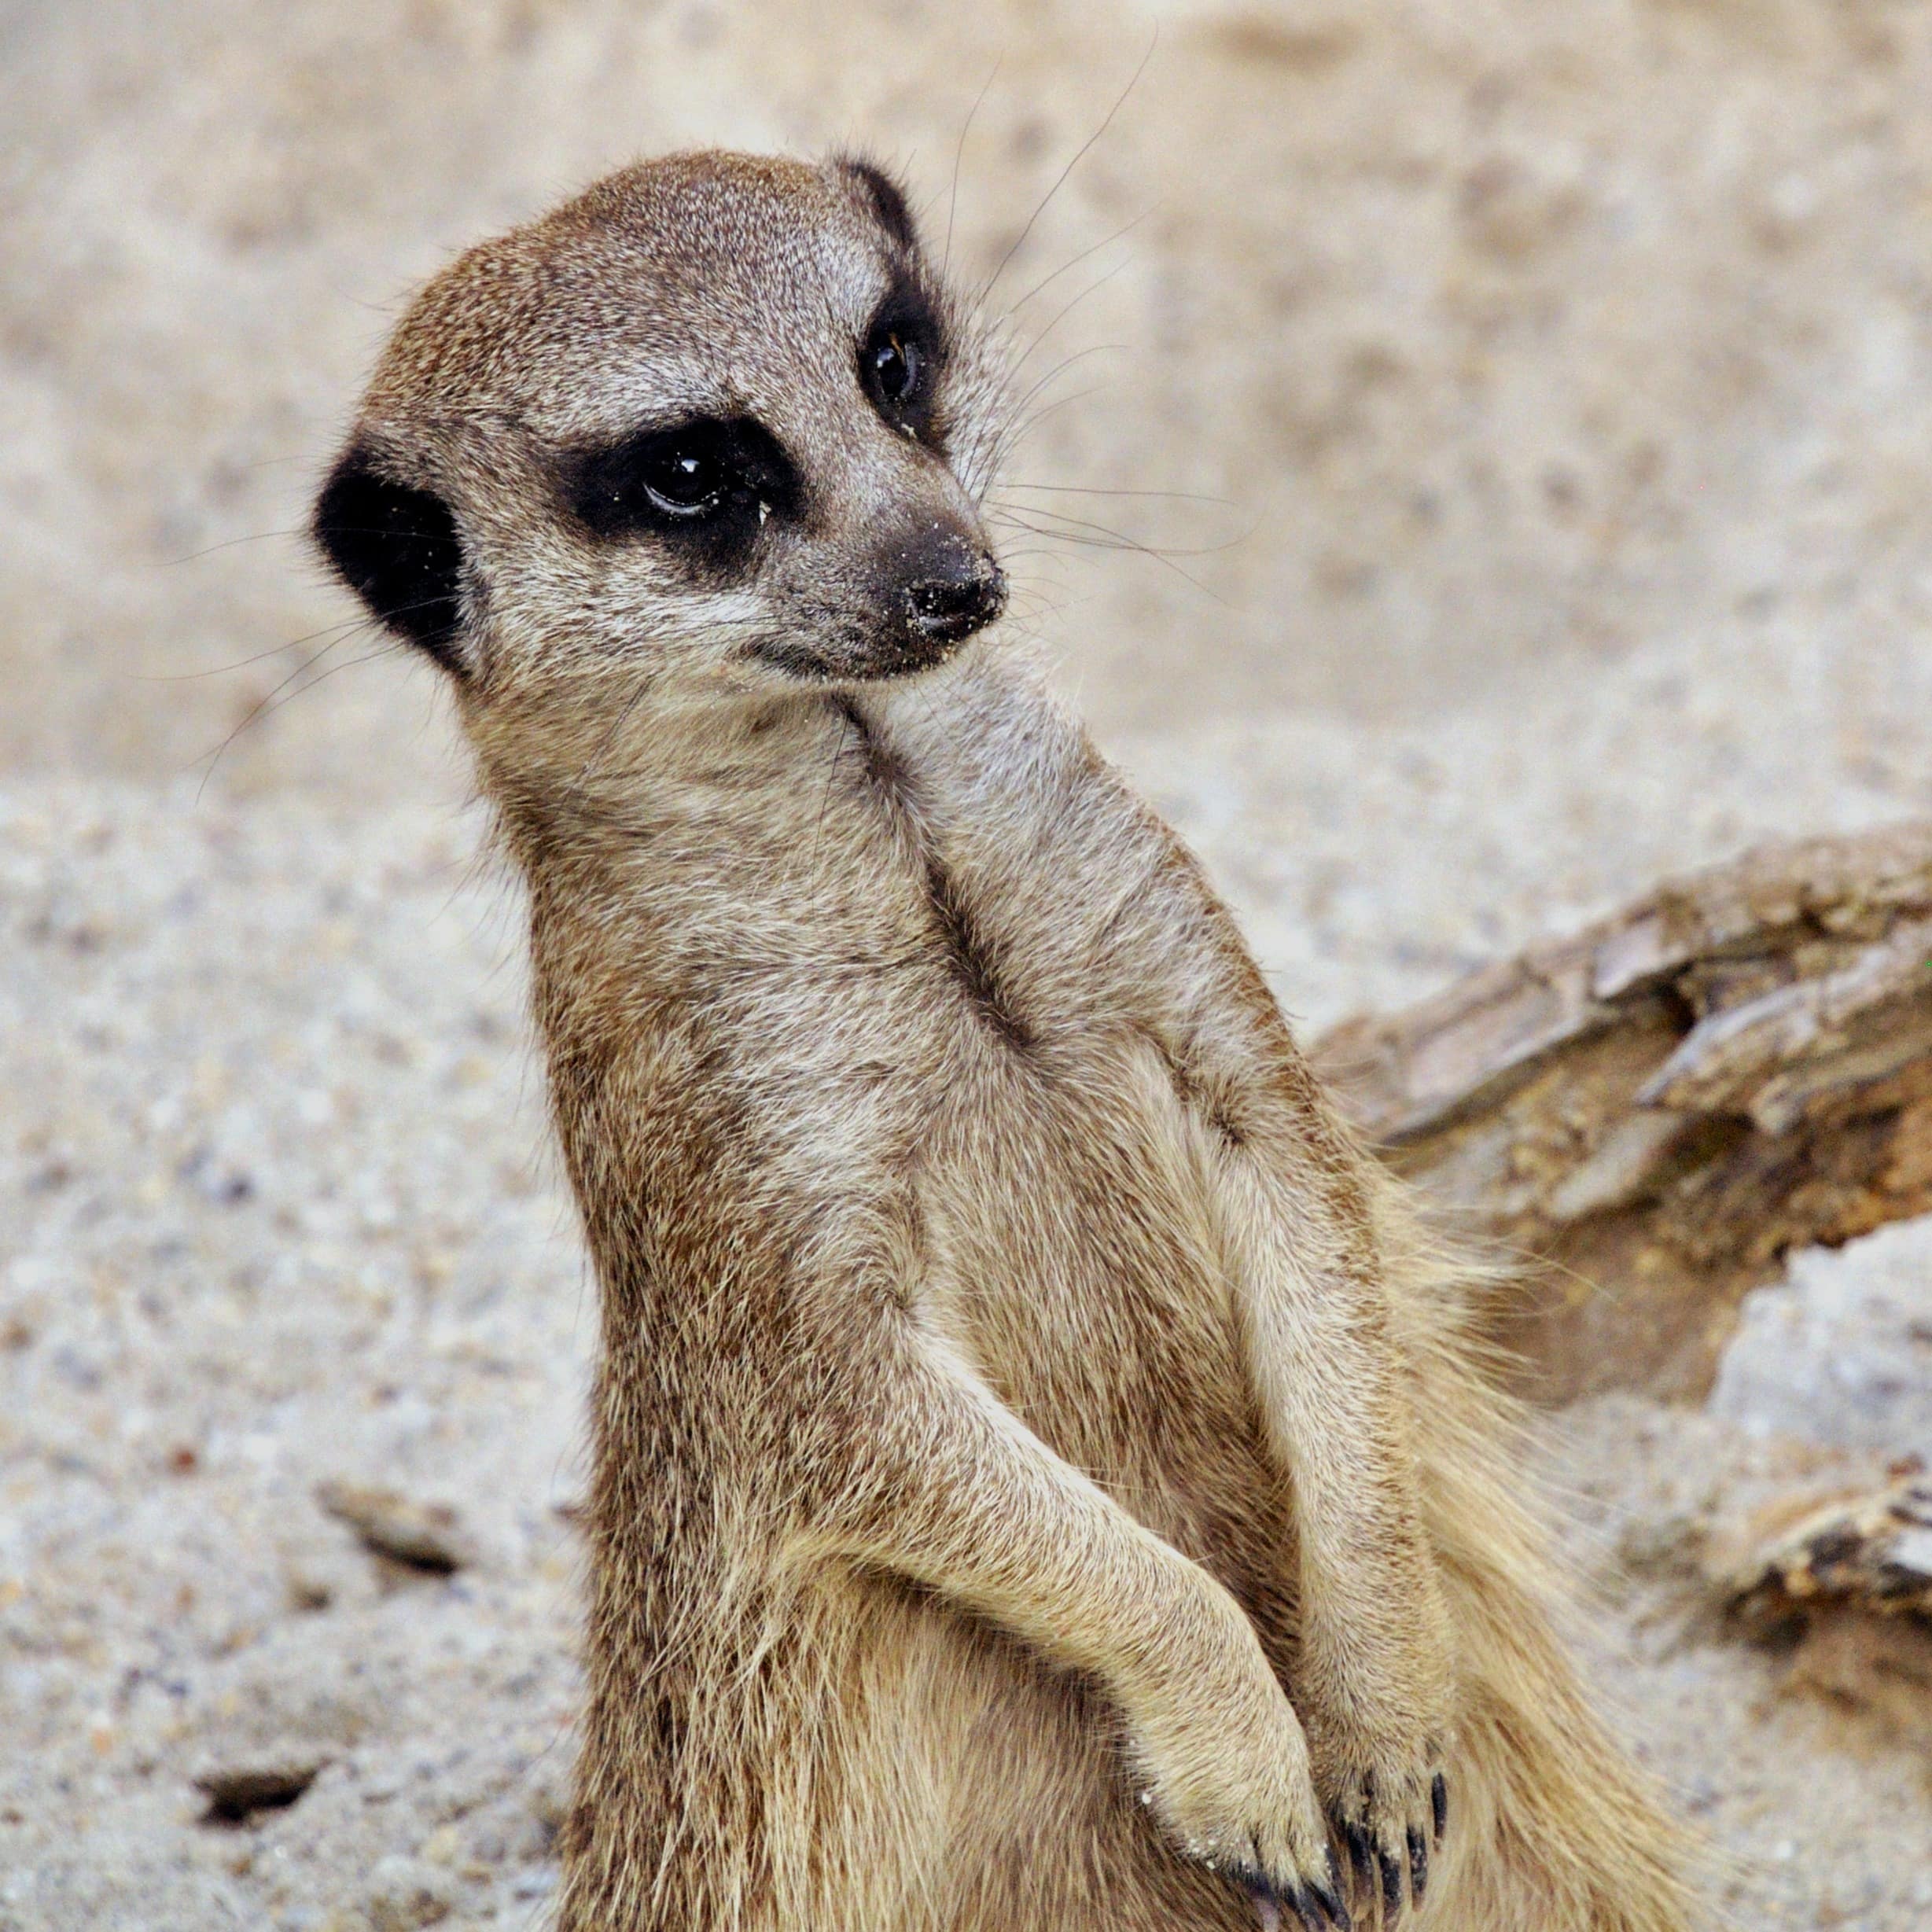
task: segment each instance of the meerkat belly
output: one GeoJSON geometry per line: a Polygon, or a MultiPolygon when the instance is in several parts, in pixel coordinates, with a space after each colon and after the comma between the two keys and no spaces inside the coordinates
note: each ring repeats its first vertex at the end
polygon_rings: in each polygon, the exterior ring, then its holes
{"type": "Polygon", "coordinates": [[[1151,1529],[1220,1575],[1285,1657],[1292,1620],[1293,1550],[1286,1482],[1268,1454],[1244,1362],[1230,1264],[1218,1238],[1201,1132],[1153,1050],[1127,1042],[1103,1059],[1011,1076],[989,1135],[984,1096],[962,1092],[957,1102],[971,1130],[936,1135],[930,1203],[944,1260],[936,1288],[940,1318],[996,1392],[1055,1450],[1089,1474],[1151,1529]]]}

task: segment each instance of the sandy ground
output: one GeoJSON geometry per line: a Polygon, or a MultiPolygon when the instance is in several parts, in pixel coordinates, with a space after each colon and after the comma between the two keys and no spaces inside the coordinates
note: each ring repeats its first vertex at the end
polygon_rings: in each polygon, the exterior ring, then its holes
{"type": "MultiPolygon", "coordinates": [[[[1310,1026],[1401,1000],[1675,869],[1775,832],[1846,829],[1931,810],[1932,18],[1902,0],[1653,0],[1164,7],[982,7],[506,4],[259,7],[0,6],[0,1928],[13,1932],[537,1925],[572,1732],[577,1415],[591,1321],[575,1233],[546,1148],[522,1014],[514,895],[486,863],[431,678],[352,630],[289,532],[401,289],[455,247],[632,152],[704,138],[807,148],[858,138],[907,167],[930,215],[965,272],[986,278],[1153,46],[1146,73],[995,289],[1031,332],[1052,378],[1010,513],[1039,524],[1040,505],[1187,553],[1158,559],[1006,533],[1069,686],[1227,884],[1286,1003],[1310,1026]],[[379,1484],[454,1511],[470,1561],[445,1578],[377,1560],[316,1499],[324,1481],[379,1484]],[[296,1803],[209,1822],[197,1771],[291,1757],[322,1766],[296,1803]],[[1187,492],[1186,499],[1058,495],[1069,487],[1187,492]]],[[[1695,1554],[1707,1526],[1757,1487],[1932,1445],[1932,1231],[1915,1227],[1797,1266],[1751,1308],[1706,1413],[1614,1398],[1553,1419],[1544,1455],[1596,1614],[1580,1638],[1628,1735],[1713,1840],[1719,1893],[1741,1925],[1904,1932],[1932,1922],[1932,1765],[1926,1732],[1731,1636],[1702,1610],[1695,1554]]]]}

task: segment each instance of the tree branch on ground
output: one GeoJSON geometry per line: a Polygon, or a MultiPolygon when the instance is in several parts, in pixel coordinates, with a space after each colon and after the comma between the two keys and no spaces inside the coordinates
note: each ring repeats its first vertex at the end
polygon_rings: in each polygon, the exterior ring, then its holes
{"type": "Polygon", "coordinates": [[[1908,824],[1859,837],[1780,844],[1666,885],[1571,937],[1542,944],[1391,1018],[1348,1021],[1316,1043],[1315,1059],[1393,1168],[1421,1183],[1449,1225],[1522,1262],[1489,1309],[1492,1334],[1522,1358],[1525,1392],[1552,1402],[1611,1387],[1692,1399],[1707,1391],[1745,1294],[1778,1276],[1791,1249],[1842,1243],[1891,1221],[1932,1211],[1932,825],[1908,824]]]}

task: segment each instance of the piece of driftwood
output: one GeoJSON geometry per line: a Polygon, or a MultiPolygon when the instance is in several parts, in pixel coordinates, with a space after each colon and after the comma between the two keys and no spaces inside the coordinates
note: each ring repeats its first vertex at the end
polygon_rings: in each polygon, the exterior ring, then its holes
{"type": "Polygon", "coordinates": [[[1752,1624],[1772,1625],[1813,1609],[1838,1605],[1889,1615],[1932,1616],[1932,1478],[1915,1467],[1902,1470],[1883,1488],[1805,1507],[1794,1520],[1760,1522],[1758,1536],[1722,1580],[1729,1609],[1752,1624]]]}
{"type": "Polygon", "coordinates": [[[1822,1496],[1800,1489],[1758,1506],[1745,1521],[1714,1536],[1706,1552],[1706,1572],[1728,1625],[1765,1647],[1775,1659],[1781,1689],[1787,1695],[1807,1694],[1828,1708],[1835,1733],[1856,1717],[1879,1736],[1932,1754],[1932,1480],[1909,1458],[1883,1478],[1822,1496]]]}
{"type": "Polygon", "coordinates": [[[1619,1386],[1684,1398],[1706,1392],[1745,1293],[1776,1277],[1791,1248],[1842,1242],[1894,1220],[1932,1211],[1932,825],[1910,824],[1860,837],[1774,845],[1665,886],[1573,937],[1540,945],[1396,1017],[1349,1021],[1316,1043],[1316,1059],[1393,1168],[1421,1183],[1457,1225],[1524,1264],[1493,1299],[1493,1334],[1523,1361],[1527,1392],[1551,1401],[1619,1386]]]}

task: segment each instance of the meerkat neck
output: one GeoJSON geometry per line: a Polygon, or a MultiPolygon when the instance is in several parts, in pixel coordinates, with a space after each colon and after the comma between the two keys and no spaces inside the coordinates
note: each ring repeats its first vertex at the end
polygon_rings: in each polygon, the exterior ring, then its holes
{"type": "Polygon", "coordinates": [[[899,834],[873,781],[885,760],[903,710],[929,730],[946,713],[944,694],[896,686],[874,691],[825,690],[788,698],[679,708],[638,705],[617,730],[585,728],[561,756],[493,760],[487,740],[478,746],[483,787],[496,808],[499,838],[527,881],[539,1014],[546,1032],[578,1033],[609,1010],[598,990],[616,976],[675,998],[690,959],[777,971],[804,971],[826,948],[858,952],[885,944],[878,885],[899,834]]]}
{"type": "Polygon", "coordinates": [[[679,704],[646,697],[585,707],[543,737],[542,756],[532,757],[528,738],[514,734],[499,748],[487,725],[472,732],[483,789],[497,808],[512,852],[528,872],[568,858],[637,862],[674,830],[686,839],[741,835],[762,820],[783,815],[786,800],[845,726],[822,694],[679,704]]]}
{"type": "Polygon", "coordinates": [[[1010,681],[981,668],[952,667],[918,680],[834,687],[781,696],[708,693],[697,697],[642,691],[582,701],[535,733],[521,719],[497,743],[496,708],[469,721],[484,790],[497,807],[510,848],[527,873],[572,858],[638,877],[686,848],[717,867],[713,890],[721,896],[746,885],[752,867],[769,878],[774,845],[792,857],[803,827],[820,834],[854,757],[863,760],[888,739],[903,749],[944,725],[955,711],[974,712],[992,686],[1010,681]]]}

